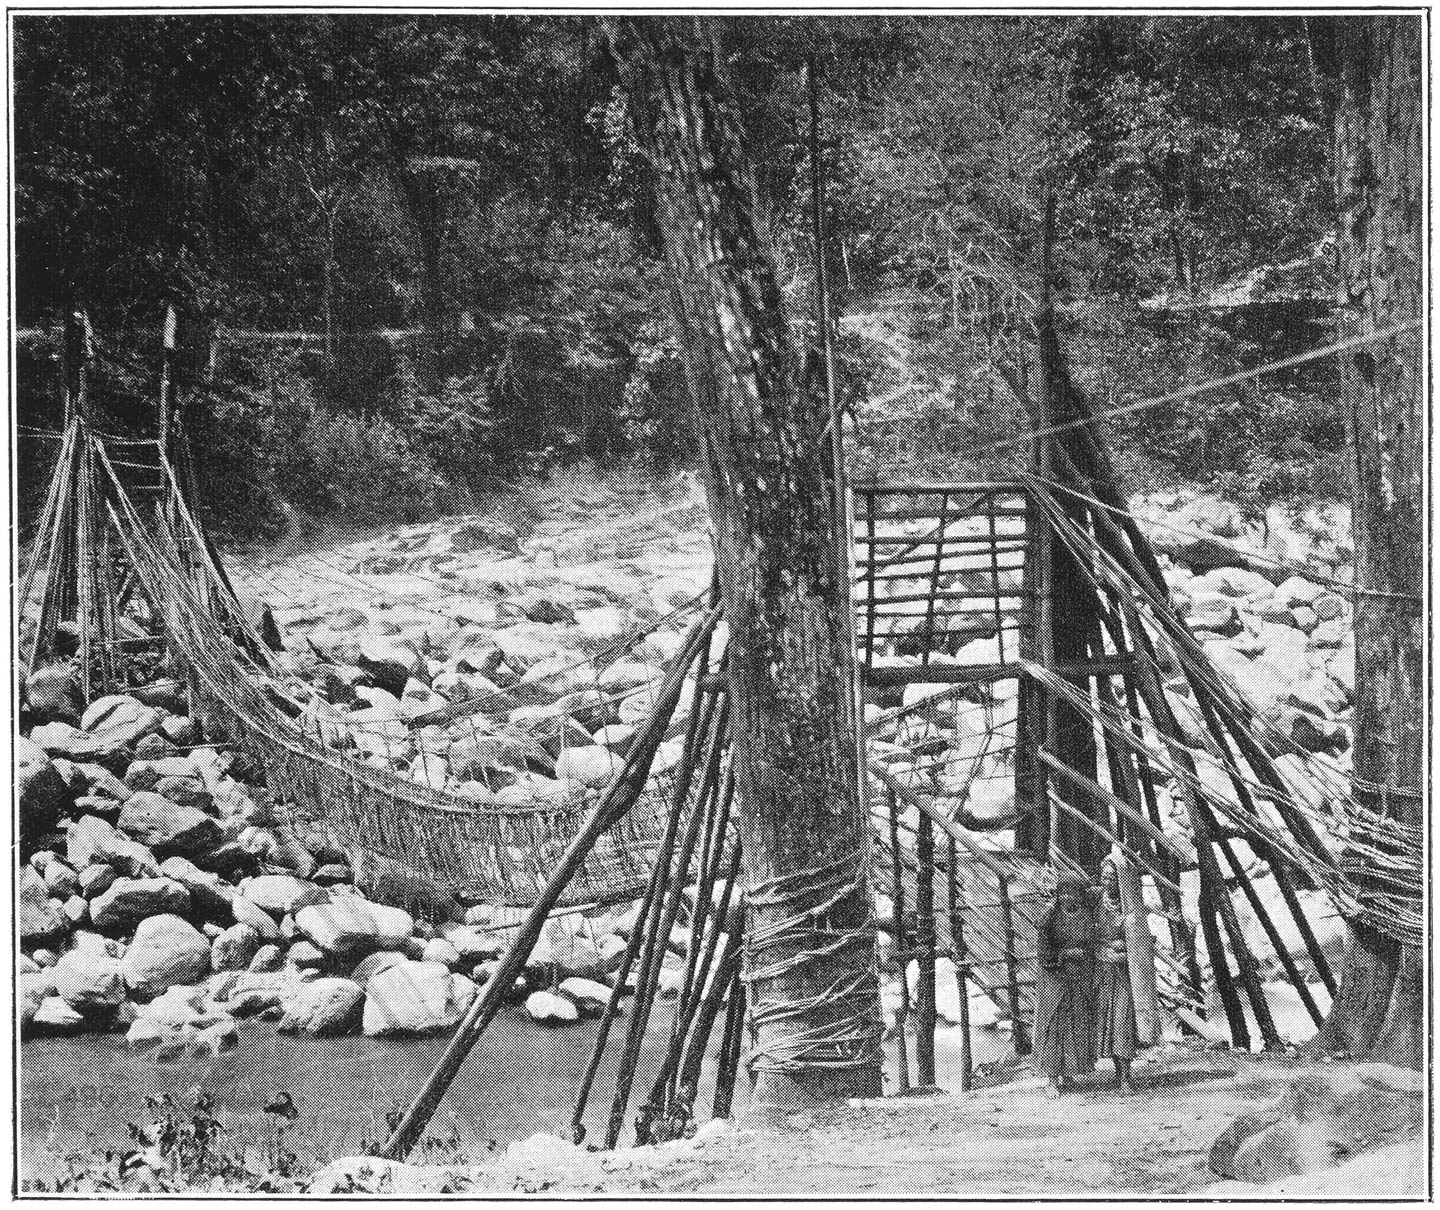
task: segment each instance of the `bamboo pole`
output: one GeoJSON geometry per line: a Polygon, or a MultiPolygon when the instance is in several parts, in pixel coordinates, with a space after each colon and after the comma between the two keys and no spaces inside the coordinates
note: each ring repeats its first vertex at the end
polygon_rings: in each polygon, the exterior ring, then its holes
{"type": "Polygon", "coordinates": [[[892,864],[892,956],[899,988],[899,1005],[896,1015],[897,1061],[899,1091],[902,1095],[911,1089],[906,1034],[910,1004],[906,966],[908,958],[904,913],[904,894],[898,826],[898,799],[893,789],[887,796],[890,825],[890,845],[892,864]]]}
{"type": "Polygon", "coordinates": [[[1269,913],[1227,838],[1216,838],[1216,845],[1225,858],[1263,929],[1278,959],[1317,1028],[1323,1023],[1325,1014],[1319,1009],[1308,986],[1289,953],[1269,913]]]}
{"type": "Polygon", "coordinates": [[[679,701],[681,690],[694,658],[720,619],[720,609],[714,606],[696,623],[660,688],[655,709],[635,737],[618,777],[613,781],[566,850],[508,950],[466,1014],[430,1076],[379,1153],[384,1159],[404,1159],[419,1139],[472,1048],[490,1022],[538,939],[550,913],[599,839],[627,813],[643,789],[665,726],[679,701]]]}
{"type": "Polygon", "coordinates": [[[936,1083],[935,1060],[935,1033],[937,1022],[936,993],[936,946],[933,892],[934,860],[933,826],[928,816],[922,813],[918,819],[917,840],[916,948],[918,952],[916,1063],[918,1084],[923,1087],[933,1087],[936,1083]]]}
{"type": "Polygon", "coordinates": [[[963,913],[959,905],[956,843],[953,838],[947,838],[947,897],[951,934],[951,955],[956,977],[961,1031],[961,1060],[960,1091],[965,1092],[971,1091],[973,1080],[968,982],[969,958],[965,939],[963,913]]]}
{"type": "MultiPolygon", "coordinates": [[[[607,1127],[605,1150],[613,1149],[617,1145],[650,1013],[670,934],[682,900],[686,874],[692,861],[703,814],[698,800],[690,813],[666,892],[663,910],[656,915],[646,940],[624,1047],[617,1074],[616,1085],[607,1127]]],[[[696,798],[703,799],[718,768],[719,738],[728,723],[728,703],[715,711],[719,716],[696,798]]],[[[677,794],[678,810],[683,809],[683,799],[677,794]]]]}
{"type": "Polygon", "coordinates": [[[1019,987],[1018,959],[1008,874],[1001,878],[999,885],[1001,920],[1005,944],[1005,964],[1007,987],[1012,1023],[1012,1038],[1016,1054],[1024,1056],[1030,1053],[1031,1048],[1021,1006],[1019,987]]]}
{"type": "Polygon", "coordinates": [[[723,1030],[712,1108],[712,1118],[729,1118],[732,1109],[734,1084],[738,1071],[740,1053],[743,1039],[742,1028],[745,1012],[746,992],[738,966],[731,981],[728,1005],[723,1030]]]}

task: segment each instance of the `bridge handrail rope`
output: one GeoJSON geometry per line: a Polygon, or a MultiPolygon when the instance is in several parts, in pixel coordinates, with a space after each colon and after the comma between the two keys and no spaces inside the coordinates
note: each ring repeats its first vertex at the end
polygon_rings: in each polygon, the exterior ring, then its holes
{"type": "MultiPolygon", "coordinates": [[[[1420,602],[1424,600],[1423,594],[1389,592],[1365,587],[1324,574],[1309,566],[1278,558],[1268,554],[1230,546],[1241,559],[1248,562],[1264,564],[1331,588],[1338,594],[1420,602]]],[[[1212,535],[1155,518],[1139,518],[1127,509],[1108,504],[1092,495],[1055,479],[1033,474],[1035,481],[1046,484],[1050,489],[1116,516],[1135,518],[1143,527],[1163,529],[1182,536],[1207,539],[1231,546],[1212,535]]]]}
{"type": "MultiPolygon", "coordinates": [[[[1136,400],[1077,419],[1029,429],[986,445],[967,449],[966,453],[975,457],[1034,442],[1040,438],[1077,430],[1114,418],[1189,399],[1213,391],[1236,385],[1277,372],[1390,338],[1421,328],[1425,321],[1419,317],[1391,326],[1328,343],[1302,353],[1274,360],[1253,368],[1216,378],[1157,396],[1136,400]]],[[[857,429],[914,424],[914,416],[898,416],[857,423],[857,429]]],[[[947,426],[958,432],[960,425],[947,426]]]]}

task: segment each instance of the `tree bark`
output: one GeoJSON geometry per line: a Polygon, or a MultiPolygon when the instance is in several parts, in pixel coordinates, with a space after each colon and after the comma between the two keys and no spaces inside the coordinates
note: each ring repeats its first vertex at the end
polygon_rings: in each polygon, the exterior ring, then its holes
{"type": "MultiPolygon", "coordinates": [[[[1353,441],[1356,583],[1364,590],[1356,598],[1355,798],[1364,806],[1414,828],[1421,824],[1425,683],[1423,659],[1423,378],[1418,330],[1362,347],[1343,358],[1341,379],[1353,441]]],[[[1336,124],[1336,179],[1343,338],[1417,319],[1423,314],[1423,179],[1421,83],[1422,27],[1418,17],[1345,18],[1337,28],[1342,77],[1336,124]]],[[[1380,868],[1361,859],[1352,865],[1363,908],[1350,922],[1351,932],[1341,984],[1315,1048],[1419,1067],[1423,1061],[1423,958],[1371,895],[1396,892],[1380,878],[1380,868]]],[[[1418,859],[1399,841],[1391,847],[1400,863],[1418,859]]]]}
{"type": "Polygon", "coordinates": [[[759,215],[754,170],[709,20],[640,18],[605,23],[639,143],[649,163],[701,446],[729,644],[729,686],[735,711],[736,763],[747,892],[745,975],[750,991],[752,1106],[764,1109],[880,1092],[880,1026],[870,879],[870,830],[859,800],[852,683],[853,655],[845,639],[849,594],[835,539],[841,521],[826,427],[829,417],[822,376],[807,373],[786,313],[769,232],[759,215]]]}

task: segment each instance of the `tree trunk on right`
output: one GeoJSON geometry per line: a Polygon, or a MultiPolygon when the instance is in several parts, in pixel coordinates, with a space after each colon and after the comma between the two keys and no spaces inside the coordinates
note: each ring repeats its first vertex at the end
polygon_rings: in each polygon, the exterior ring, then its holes
{"type": "MultiPolygon", "coordinates": [[[[1350,921],[1351,934],[1340,988],[1314,1049],[1420,1067],[1424,1058],[1423,953],[1417,931],[1396,916],[1424,912],[1418,886],[1424,854],[1418,838],[1422,808],[1425,671],[1423,663],[1424,381],[1418,329],[1347,352],[1342,359],[1342,388],[1353,441],[1356,665],[1354,796],[1362,809],[1394,822],[1368,853],[1347,853],[1346,866],[1360,889],[1361,909],[1350,921]]],[[[1423,314],[1422,26],[1419,17],[1345,18],[1338,26],[1343,91],[1336,121],[1336,179],[1342,337],[1353,337],[1417,319],[1423,314]]]]}

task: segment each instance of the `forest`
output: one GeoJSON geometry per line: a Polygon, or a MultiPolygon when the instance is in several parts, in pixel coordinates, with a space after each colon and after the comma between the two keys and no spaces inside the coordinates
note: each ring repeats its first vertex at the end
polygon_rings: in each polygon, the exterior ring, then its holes
{"type": "MultiPolygon", "coordinates": [[[[168,305],[180,314],[180,376],[214,523],[238,537],[274,535],[289,514],[362,524],[433,516],[577,458],[664,468],[693,462],[687,399],[644,175],[609,49],[591,21],[564,17],[34,17],[17,19],[15,42],[16,253],[21,424],[53,431],[58,410],[56,327],[67,310],[87,311],[101,352],[95,396],[128,432],[152,418],[161,319],[168,305]]],[[[967,442],[1022,426],[1005,377],[1023,364],[1046,210],[1053,211],[1055,309],[1078,382],[1100,402],[1153,395],[1319,344],[1333,323],[1332,67],[1325,29],[1291,17],[726,19],[722,32],[792,310],[803,325],[818,265],[809,226],[807,63],[815,70],[829,237],[824,251],[839,328],[836,380],[858,427],[857,464],[964,469],[967,442]]],[[[1333,366],[1322,362],[1121,420],[1110,435],[1125,472],[1146,482],[1198,482],[1256,511],[1272,500],[1344,497],[1343,432],[1333,366]]],[[[42,439],[22,448],[22,500],[33,499],[48,452],[42,439]]]]}

